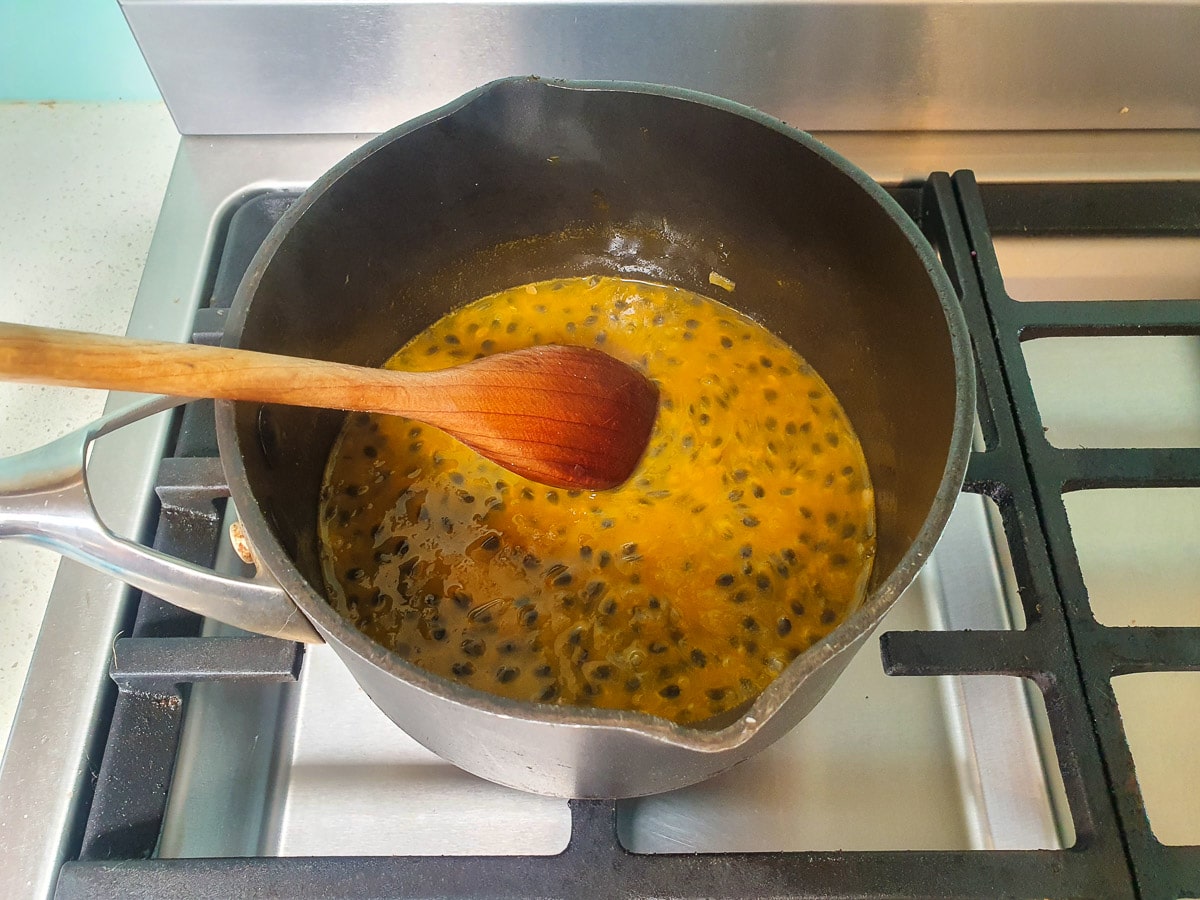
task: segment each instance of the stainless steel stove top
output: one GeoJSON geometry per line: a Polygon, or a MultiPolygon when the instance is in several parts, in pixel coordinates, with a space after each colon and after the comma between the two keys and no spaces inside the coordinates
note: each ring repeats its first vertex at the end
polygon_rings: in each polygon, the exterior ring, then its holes
{"type": "MultiPolygon", "coordinates": [[[[864,848],[1048,848],[1071,845],[1069,818],[1058,813],[1056,774],[1040,723],[1040,697],[1016,679],[995,676],[889,679],[870,651],[860,654],[826,701],[785,740],[733,771],[687,790],[622,805],[622,840],[634,852],[864,848]]],[[[423,750],[383,718],[325,649],[309,650],[297,685],[262,687],[197,686],[191,695],[182,750],[159,851],[161,856],[558,853],[570,835],[566,802],[519,794],[467,776],[423,750]]],[[[112,636],[123,619],[128,590],[107,577],[63,562],[0,776],[0,896],[46,896],[74,839],[75,801],[102,708],[112,636]]],[[[303,188],[365,136],[183,139],[128,332],[133,335],[184,341],[207,282],[210,254],[232,204],[263,188],[303,188]]],[[[899,181],[950,166],[975,169],[981,181],[1200,178],[1200,133],[1122,134],[834,134],[820,136],[883,182],[899,181]]],[[[1027,354],[1040,399],[1047,398],[1052,441],[1085,442],[1079,435],[1108,434],[1121,422],[1157,446],[1195,445],[1200,414],[1200,359],[1194,338],[1167,341],[1121,357],[1118,399],[1104,409],[1062,387],[1089,367],[1103,374],[1107,366],[1068,348],[1027,354]]],[[[1021,628],[987,500],[964,496],[930,564],[880,630],[1021,628]]],[[[1095,297],[1097,282],[1123,296],[1200,296],[1200,238],[1154,243],[1154,285],[1101,276],[1136,271],[1118,253],[1143,260],[1146,247],[1118,250],[1084,240],[1006,239],[997,248],[1013,296],[1095,297]]],[[[103,439],[94,451],[91,469],[98,505],[115,531],[140,533],[168,423],[161,416],[103,439]]],[[[1193,774],[1181,776],[1177,761],[1146,763],[1166,778],[1161,820],[1168,833],[1194,843],[1199,736],[1172,723],[1169,748],[1193,774]]],[[[1148,610],[1180,624],[1200,624],[1194,596],[1180,591],[1180,554],[1156,553],[1154,567],[1140,576],[1148,610]]],[[[1126,561],[1160,547],[1152,531],[1143,533],[1148,545],[1103,543],[1118,512],[1079,508],[1071,523],[1107,560],[1114,579],[1131,578],[1126,561]]],[[[1170,676],[1174,701],[1200,710],[1200,675],[1170,676]]],[[[1196,492],[1188,493],[1172,514],[1181,528],[1198,523],[1196,492]]],[[[1131,718],[1161,728],[1144,698],[1131,718]]],[[[1131,686],[1120,698],[1154,695],[1131,686]]],[[[1131,615],[1118,599],[1111,616],[1131,615]]],[[[114,395],[110,409],[130,401],[114,395]]]]}

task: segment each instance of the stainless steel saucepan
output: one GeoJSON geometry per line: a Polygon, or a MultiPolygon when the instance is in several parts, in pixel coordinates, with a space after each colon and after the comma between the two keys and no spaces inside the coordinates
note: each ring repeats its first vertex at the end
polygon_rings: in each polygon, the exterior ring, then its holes
{"type": "Polygon", "coordinates": [[[685,727],[640,714],[515,702],[480,693],[426,672],[374,643],[344,621],[322,596],[317,540],[318,497],[325,461],[345,414],[304,408],[218,402],[217,419],[221,459],[259,569],[255,580],[230,578],[166,557],[112,535],[99,521],[88,497],[84,458],[91,438],[172,401],[114,416],[38,451],[0,462],[0,536],[24,537],[112,573],[167,600],[253,631],[331,645],[373,700],[396,724],[439,755],[473,773],[526,791],[570,797],[628,797],[676,789],[726,769],[776,741],[819,701],[924,562],[946,522],[964,475],[971,436],[974,384],[969,337],[949,281],[919,230],[879,185],[813,138],[749,108],[693,92],[645,85],[510,79],[493,83],[367,143],[318,180],[285,214],[254,258],[240,287],[224,340],[229,346],[375,366],[454,306],[513,285],[554,277],[606,273],[663,282],[707,294],[713,269],[735,282],[737,291],[719,298],[762,322],[805,355],[838,395],[861,439],[876,491],[878,542],[873,581],[865,602],[838,628],[795,660],[751,705],[708,722],[685,727]]]}

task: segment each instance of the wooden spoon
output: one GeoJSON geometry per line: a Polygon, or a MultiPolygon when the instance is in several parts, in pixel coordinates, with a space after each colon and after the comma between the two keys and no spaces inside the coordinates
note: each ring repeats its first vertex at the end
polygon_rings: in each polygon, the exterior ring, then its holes
{"type": "Polygon", "coordinates": [[[574,346],[544,345],[490,356],[447,369],[428,372],[401,372],[240,350],[113,337],[55,329],[0,323],[0,380],[167,394],[180,397],[240,400],[379,413],[409,417],[441,429],[507,469],[535,481],[569,489],[607,489],[626,481],[644,452],[657,411],[658,388],[640,373],[601,351],[574,346]]]}

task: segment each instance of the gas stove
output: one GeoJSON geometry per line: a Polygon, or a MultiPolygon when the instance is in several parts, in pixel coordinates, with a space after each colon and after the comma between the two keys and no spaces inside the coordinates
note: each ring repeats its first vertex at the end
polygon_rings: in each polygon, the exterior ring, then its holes
{"type": "MultiPolygon", "coordinates": [[[[880,629],[883,659],[860,653],[828,698],[783,741],[730,772],[683,791],[634,801],[561,801],[518,793],[466,775],[418,746],[378,712],[328,650],[256,638],[173,609],[69,562],[62,564],[0,779],[0,833],[10,861],[0,874],[4,895],[47,896],[978,896],[1175,896],[1200,893],[1195,754],[1200,664],[1193,565],[1200,479],[1200,355],[1200,180],[1184,170],[1196,141],[1180,135],[1137,136],[1176,180],[1114,181],[1119,155],[1100,140],[1089,171],[1029,175],[1056,136],[845,136],[824,138],[885,183],[934,244],[956,285],[973,334],[981,382],[978,440],[964,492],[932,560],[880,629]],[[986,181],[964,172],[907,178],[931,157],[980,165],[986,181]],[[1136,554],[1154,551],[1154,565],[1137,564],[1136,554]]],[[[360,141],[349,137],[184,138],[129,330],[144,337],[214,342],[252,251],[301,188],[360,141]]],[[[225,534],[235,512],[225,501],[208,404],[197,403],[116,432],[96,444],[89,471],[99,507],[114,530],[154,541],[161,549],[232,572],[239,566],[225,534]]]]}
{"type": "MultiPolygon", "coordinates": [[[[69,561],[60,566],[0,775],[0,897],[684,897],[887,896],[1200,897],[1200,544],[1200,71],[1195,50],[1200,8],[1191,2],[868,3],[683,0],[673,3],[341,2],[120,0],[124,12],[183,136],[127,333],[136,337],[217,342],[235,289],[259,241],[301,190],[367,138],[496,77],[524,71],[669,83],[738,99],[809,130],[888,187],[942,255],[971,329],[979,372],[979,425],[965,489],[929,564],[879,628],[882,657],[862,651],[822,703],[787,737],[732,771],[678,792],[630,801],[563,801],[518,793],[464,774],[417,745],[378,712],[328,650],[245,635],[173,608],[69,561]]],[[[196,403],[123,427],[93,446],[88,479],[98,508],[112,530],[228,573],[241,566],[226,537],[233,510],[217,458],[210,404],[196,403]]],[[[134,399],[113,394],[110,411],[134,399]]]]}

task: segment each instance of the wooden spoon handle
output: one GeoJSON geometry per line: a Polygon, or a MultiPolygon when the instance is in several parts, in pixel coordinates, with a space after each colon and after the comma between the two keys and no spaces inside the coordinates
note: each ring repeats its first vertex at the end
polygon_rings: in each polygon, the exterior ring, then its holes
{"type": "Polygon", "coordinates": [[[91,334],[32,326],[0,323],[0,380],[155,393],[192,398],[204,397],[352,410],[396,412],[408,408],[413,388],[420,379],[413,374],[242,350],[91,334]],[[378,393],[386,392],[385,409],[381,409],[378,393]]]}

